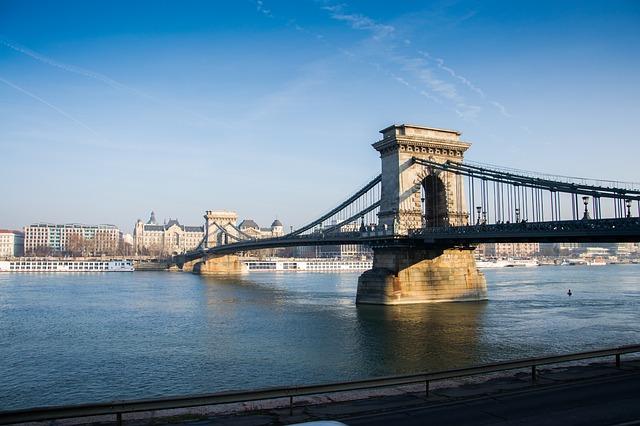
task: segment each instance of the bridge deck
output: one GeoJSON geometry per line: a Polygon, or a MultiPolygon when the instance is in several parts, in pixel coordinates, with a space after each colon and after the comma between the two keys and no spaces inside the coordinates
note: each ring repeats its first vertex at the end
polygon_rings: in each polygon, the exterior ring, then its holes
{"type": "Polygon", "coordinates": [[[623,218],[621,219],[606,219],[541,222],[527,222],[432,228],[425,228],[413,231],[406,235],[394,235],[391,230],[382,231],[315,233],[307,235],[287,235],[276,238],[247,240],[186,253],[174,259],[175,263],[193,260],[209,255],[223,255],[262,249],[307,246],[354,244],[364,244],[374,246],[467,246],[482,243],[523,242],[591,242],[595,243],[614,242],[640,242],[640,218],[623,218]]]}

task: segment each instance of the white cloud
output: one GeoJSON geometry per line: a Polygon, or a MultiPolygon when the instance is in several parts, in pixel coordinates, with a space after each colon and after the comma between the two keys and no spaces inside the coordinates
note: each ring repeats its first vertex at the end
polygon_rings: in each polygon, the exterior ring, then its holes
{"type": "Polygon", "coordinates": [[[445,65],[444,60],[440,58],[434,57],[427,52],[421,50],[417,52],[428,59],[434,61],[439,68],[446,72],[453,77],[461,82],[470,89],[475,92],[483,98],[485,97],[484,91],[472,83],[466,78],[462,76],[457,73],[451,68],[445,65]]]}
{"type": "Polygon", "coordinates": [[[374,39],[380,39],[392,34],[396,29],[390,25],[381,24],[370,18],[361,14],[347,13],[344,12],[345,6],[341,4],[339,5],[326,5],[322,7],[325,10],[329,11],[333,19],[346,22],[354,29],[372,31],[374,39]]]}
{"type": "Polygon", "coordinates": [[[271,10],[266,8],[263,1],[261,0],[256,0],[256,9],[264,15],[268,17],[273,18],[273,14],[272,14],[271,10]]]}
{"type": "Polygon", "coordinates": [[[508,118],[514,117],[510,114],[509,114],[505,107],[503,105],[496,101],[490,101],[490,103],[498,109],[502,115],[508,118]]]}

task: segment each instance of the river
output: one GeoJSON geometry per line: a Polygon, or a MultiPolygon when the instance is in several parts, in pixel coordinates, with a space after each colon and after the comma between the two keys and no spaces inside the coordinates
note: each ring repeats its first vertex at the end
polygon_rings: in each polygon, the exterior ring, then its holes
{"type": "Polygon", "coordinates": [[[573,352],[640,342],[640,265],[611,265],[595,267],[584,266],[486,269],[490,300],[484,302],[394,306],[355,306],[357,274],[303,273],[254,273],[237,278],[215,278],[182,273],[148,272],[122,273],[50,274],[0,273],[0,410],[42,406],[250,389],[281,385],[309,384],[460,367],[524,357],[573,352]]]}

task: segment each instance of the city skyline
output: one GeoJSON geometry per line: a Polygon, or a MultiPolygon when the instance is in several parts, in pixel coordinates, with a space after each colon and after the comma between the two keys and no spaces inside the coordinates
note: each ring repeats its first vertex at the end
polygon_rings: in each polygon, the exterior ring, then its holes
{"type": "Polygon", "coordinates": [[[127,233],[153,210],[162,218],[178,218],[183,224],[201,224],[204,211],[226,209],[265,225],[278,216],[287,226],[299,227],[380,172],[379,157],[369,145],[379,139],[378,129],[405,122],[460,130],[463,139],[474,143],[466,157],[471,160],[559,174],[638,181],[634,160],[640,151],[633,125],[639,109],[640,78],[637,74],[640,8],[636,2],[583,2],[502,4],[498,2],[438,2],[385,5],[381,2],[272,2],[267,0],[223,5],[195,2],[183,4],[114,2],[102,5],[71,2],[56,6],[10,1],[0,2],[0,145],[4,160],[0,175],[5,200],[0,207],[1,227],[19,229],[33,222],[74,223],[112,223],[127,233]]]}

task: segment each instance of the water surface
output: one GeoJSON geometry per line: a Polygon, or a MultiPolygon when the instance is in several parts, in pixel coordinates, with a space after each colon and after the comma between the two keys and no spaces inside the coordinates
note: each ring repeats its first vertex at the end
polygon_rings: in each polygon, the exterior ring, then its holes
{"type": "Polygon", "coordinates": [[[190,274],[155,272],[70,274],[0,274],[0,410],[4,409],[198,393],[282,385],[305,384],[462,367],[501,360],[587,350],[640,342],[640,265],[613,265],[598,267],[575,266],[567,267],[511,268],[486,271],[490,300],[485,302],[394,306],[355,306],[357,274],[301,273],[255,273],[232,279],[205,277],[190,274]],[[574,296],[565,295],[570,287],[574,296]]]}

